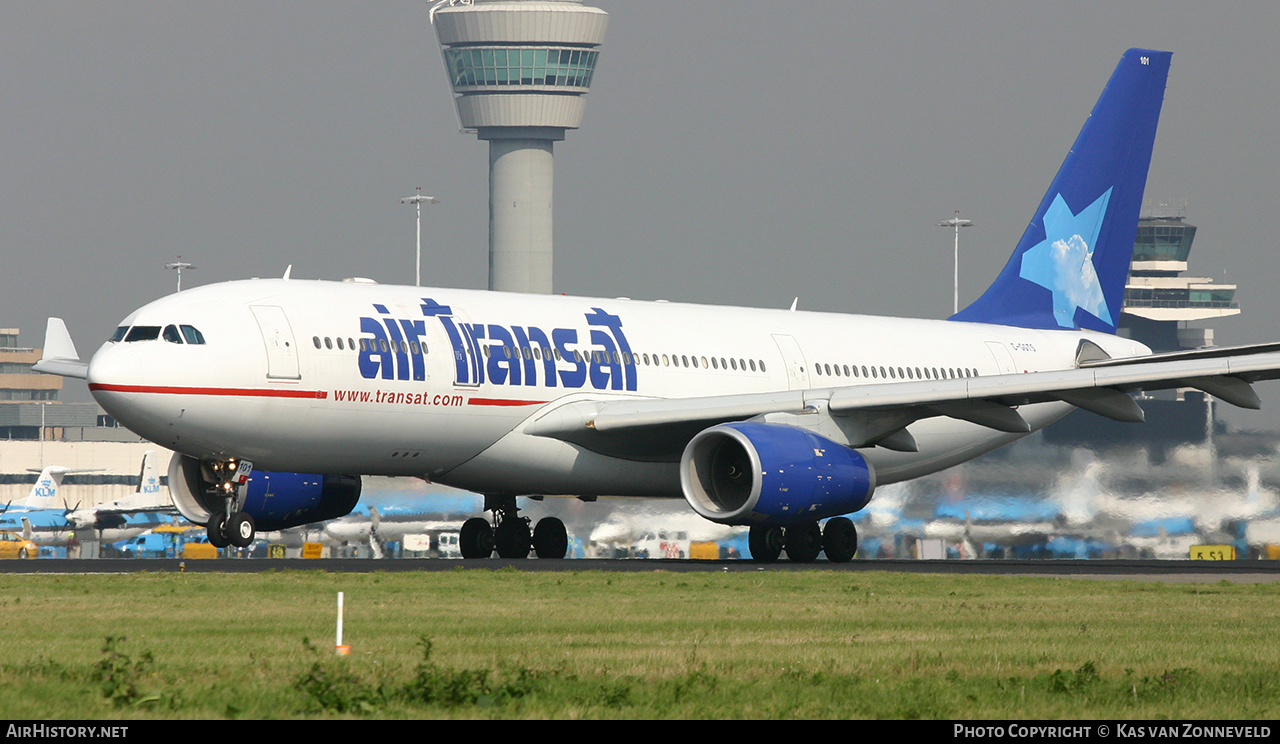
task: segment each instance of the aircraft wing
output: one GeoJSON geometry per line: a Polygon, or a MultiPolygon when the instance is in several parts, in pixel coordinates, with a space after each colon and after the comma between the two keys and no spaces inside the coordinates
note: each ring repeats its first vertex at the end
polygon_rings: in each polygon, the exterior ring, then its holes
{"type": "Polygon", "coordinates": [[[109,504],[98,507],[86,507],[69,512],[64,516],[77,530],[90,529],[112,520],[119,523],[123,523],[123,519],[133,515],[150,514],[179,515],[177,508],[170,503],[169,505],[158,505],[134,507],[120,506],[113,504],[109,504]]]}
{"type": "Polygon", "coordinates": [[[147,513],[170,514],[176,515],[180,513],[171,502],[163,504],[155,504],[133,505],[121,502],[114,502],[94,507],[89,507],[76,511],[89,513],[100,516],[115,515],[124,516],[147,513]]]}
{"type": "Polygon", "coordinates": [[[1016,409],[1021,405],[1058,400],[1118,421],[1141,422],[1145,416],[1131,394],[1184,387],[1196,388],[1239,407],[1258,409],[1261,402],[1251,386],[1254,381],[1280,378],[1280,345],[1207,349],[1131,358],[1088,361],[1073,369],[952,379],[889,382],[777,392],[674,399],[630,399],[618,401],[579,401],[548,411],[527,425],[524,433],[569,441],[601,453],[645,459],[677,459],[689,437],[714,424],[779,414],[802,415],[826,412],[838,421],[844,439],[853,447],[877,445],[913,452],[916,444],[904,427],[921,418],[947,416],[1010,433],[1025,433],[1032,430],[1016,409]]]}

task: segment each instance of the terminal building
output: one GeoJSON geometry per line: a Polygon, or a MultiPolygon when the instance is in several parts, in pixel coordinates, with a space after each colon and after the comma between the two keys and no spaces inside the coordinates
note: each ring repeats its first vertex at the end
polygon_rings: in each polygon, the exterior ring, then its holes
{"type": "Polygon", "coordinates": [[[31,367],[41,358],[42,350],[19,345],[19,328],[0,328],[0,440],[57,440],[67,438],[83,438],[85,429],[92,430],[108,423],[95,403],[64,403],[58,399],[63,386],[63,378],[34,372],[31,367]]]}
{"type": "Polygon", "coordinates": [[[148,448],[162,452],[161,467],[167,466],[169,451],[142,440],[135,434],[119,426],[94,403],[61,401],[64,378],[35,372],[30,368],[41,358],[42,349],[21,346],[18,328],[0,328],[0,503],[9,503],[25,497],[43,466],[57,465],[96,472],[66,476],[62,492],[68,503],[88,506],[124,497],[136,486],[142,455],[148,448]]]}

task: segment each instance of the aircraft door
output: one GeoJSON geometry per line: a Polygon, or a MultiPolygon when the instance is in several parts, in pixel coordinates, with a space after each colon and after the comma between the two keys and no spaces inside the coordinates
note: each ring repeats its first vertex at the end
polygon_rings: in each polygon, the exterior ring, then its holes
{"type": "Polygon", "coordinates": [[[790,335],[773,334],[773,338],[782,355],[788,381],[788,390],[808,389],[809,383],[804,356],[796,340],[790,335]]]}
{"type": "Polygon", "coordinates": [[[1013,374],[1015,371],[1015,364],[1010,352],[1004,343],[988,341],[986,344],[996,363],[1001,374],[1013,374]]]}
{"type": "Polygon", "coordinates": [[[275,306],[250,306],[260,328],[267,354],[267,379],[297,380],[301,379],[296,343],[289,323],[281,307],[275,306]]]}

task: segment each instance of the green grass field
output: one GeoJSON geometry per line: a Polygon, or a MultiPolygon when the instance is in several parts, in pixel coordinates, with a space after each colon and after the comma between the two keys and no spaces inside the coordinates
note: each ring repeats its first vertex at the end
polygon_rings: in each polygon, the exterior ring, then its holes
{"type": "Polygon", "coordinates": [[[518,718],[1265,718],[1280,715],[1280,584],[1176,584],[1094,580],[803,571],[699,573],[537,573],[473,570],[440,573],[334,574],[307,571],[254,574],[9,575],[0,577],[4,633],[0,638],[0,715],[12,719],[399,717],[518,718]],[[347,658],[333,654],[337,591],[345,592],[347,658]]]}

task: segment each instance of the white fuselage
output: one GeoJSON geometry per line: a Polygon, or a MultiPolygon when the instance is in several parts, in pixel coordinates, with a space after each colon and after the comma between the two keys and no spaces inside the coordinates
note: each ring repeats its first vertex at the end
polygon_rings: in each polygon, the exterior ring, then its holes
{"type": "MultiPolygon", "coordinates": [[[[1071,369],[1082,337],[1117,357],[1150,353],[1140,343],[1088,331],[1046,331],[973,323],[639,301],[296,280],[247,280],[196,288],[149,303],[124,321],[127,327],[193,327],[204,343],[145,340],[107,342],[93,357],[87,373],[91,391],[104,409],[142,437],[191,456],[248,458],[258,470],[413,476],[486,493],[679,497],[678,462],[670,458],[621,460],[558,439],[522,433],[528,422],[565,403],[625,398],[681,398],[1071,369]]],[[[910,424],[919,452],[862,448],[881,484],[917,477],[970,459],[1019,437],[942,416],[910,424]]],[[[1064,403],[1042,403],[1018,409],[1035,430],[1072,410],[1064,403]]]]}

